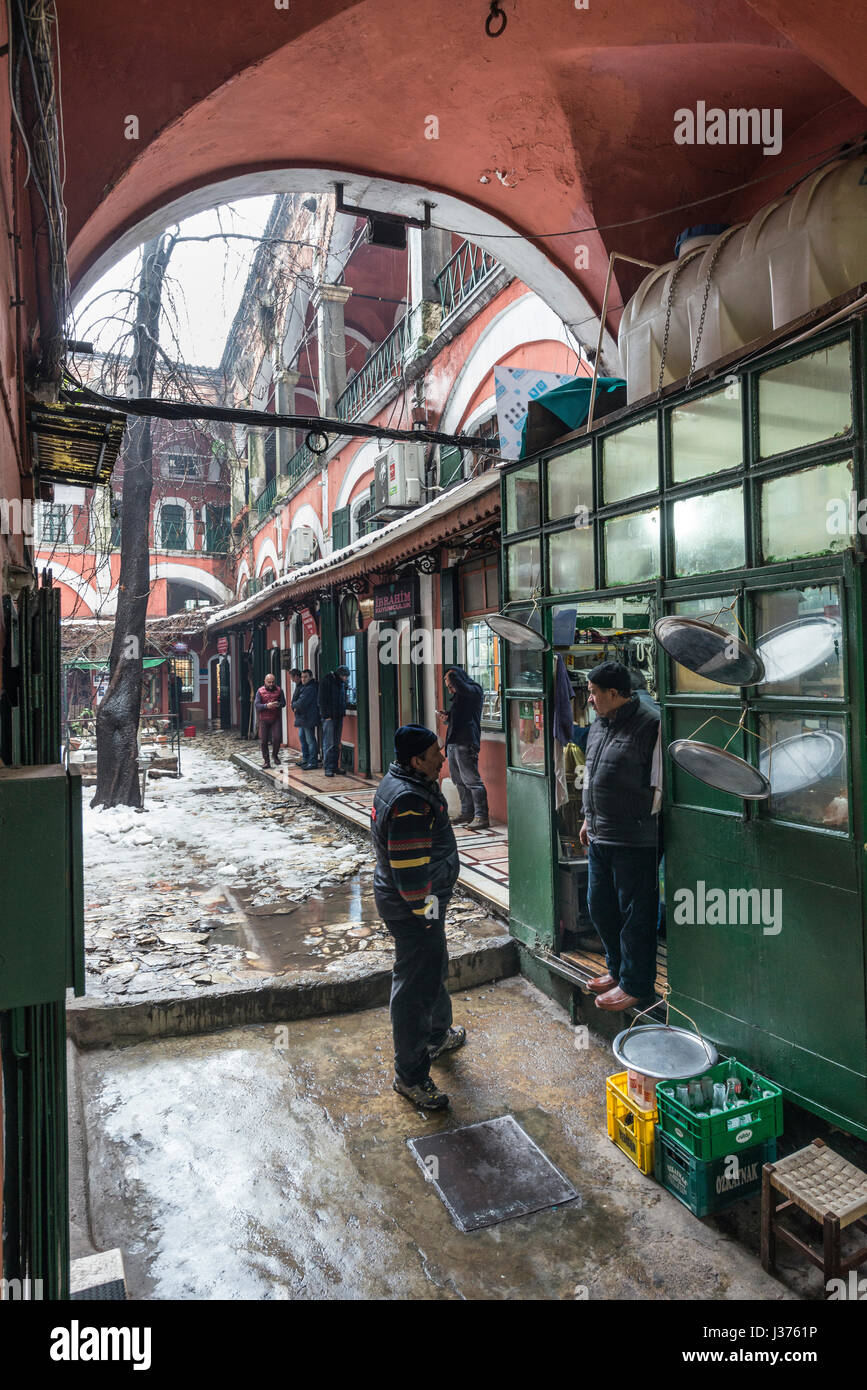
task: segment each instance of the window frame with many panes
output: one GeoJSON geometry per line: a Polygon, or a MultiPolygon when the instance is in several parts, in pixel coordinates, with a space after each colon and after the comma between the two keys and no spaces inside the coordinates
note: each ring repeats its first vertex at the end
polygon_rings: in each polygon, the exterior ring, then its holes
{"type": "MultiPolygon", "coordinates": [[[[857,497],[863,496],[864,414],[862,320],[790,347],[768,352],[744,368],[619,414],[590,433],[504,469],[502,500],[504,610],[529,620],[552,638],[552,610],[572,602],[614,601],[619,593],[650,600],[650,621],[683,605],[713,621],[722,595],[731,603],[748,640],[755,642],[762,593],[768,594],[767,611],[802,615],[817,604],[837,614],[840,626],[839,669],[828,690],[772,692],[772,687],[684,689],[669,661],[657,650],[656,671],[666,739],[694,736],[703,719],[713,721],[697,737],[725,745],[759,767],[769,718],[844,735],[840,793],[847,814],[826,820],[782,804],[743,801],[712,790],[683,774],[667,777],[666,804],[685,805],[739,817],[768,817],[838,838],[852,839],[853,696],[849,673],[853,566],[864,554],[864,536],[834,533],[830,520],[848,481],[857,497]],[[798,442],[798,405],[807,400],[833,434],[798,442]],[[797,475],[821,468],[803,483],[806,505],[792,506],[797,475]],[[849,409],[845,412],[842,364],[847,348],[849,409]],[[649,537],[659,527],[655,565],[649,537]],[[803,609],[792,593],[810,589],[803,609]],[[838,590],[822,606],[822,586],[838,590]],[[711,458],[689,462],[706,447],[711,458]],[[576,539],[572,548],[563,538],[571,532],[576,539]],[[822,491],[832,480],[839,491],[822,491]],[[804,539],[785,539],[800,530],[804,539]]],[[[514,683],[507,644],[505,694],[508,764],[512,770],[547,772],[551,753],[535,766],[525,762],[521,740],[513,738],[513,704],[528,694],[514,683]]],[[[544,700],[544,662],[539,659],[533,697],[544,700]]]]}

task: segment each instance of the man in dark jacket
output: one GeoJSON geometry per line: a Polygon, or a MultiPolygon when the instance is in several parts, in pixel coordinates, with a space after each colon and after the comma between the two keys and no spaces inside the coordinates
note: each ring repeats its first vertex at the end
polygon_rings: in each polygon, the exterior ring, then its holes
{"type": "Polygon", "coordinates": [[[659,716],[632,692],[629,671],[618,662],[605,662],[588,674],[589,700],[598,715],[588,731],[584,785],[584,821],[580,833],[581,843],[588,847],[588,912],[605,948],[608,973],[589,981],[599,1009],[620,1012],[653,995],[655,979],[658,903],[657,831],[654,760],[659,732],[659,716]]]}
{"type": "Polygon", "coordinates": [[[291,701],[295,726],[298,730],[302,756],[300,766],[301,770],[312,770],[318,766],[318,752],[316,740],[316,730],[319,720],[319,688],[310,669],[306,667],[299,675],[299,680],[291,701]]]}
{"type": "Polygon", "coordinates": [[[279,753],[282,737],[282,710],[286,704],[285,696],[282,690],[278,688],[275,676],[270,672],[265,678],[264,683],[258,690],[255,697],[255,707],[258,717],[260,746],[264,767],[270,768],[269,748],[273,749],[273,765],[279,765],[279,753]]]}
{"type": "Polygon", "coordinates": [[[319,685],[319,711],[323,726],[323,759],[325,777],[333,777],[337,771],[340,755],[342,724],[346,708],[346,688],[350,673],[348,666],[340,665],[333,671],[326,674],[319,685]]]}
{"type": "Polygon", "coordinates": [[[449,1097],[438,1090],[430,1075],[431,1061],[465,1043],[466,1029],[452,1026],[452,1007],[446,984],[449,963],[445,931],[446,909],[459,874],[458,851],[445,800],[438,787],[438,777],[444,761],[435,733],[421,725],[400,726],[395,735],[395,760],[377,788],[371,813],[371,831],[376,857],[374,893],[378,910],[396,943],[390,1008],[395,1054],[394,1089],[422,1109],[446,1108],[449,1097]]]}
{"type": "Polygon", "coordinates": [[[489,825],[487,793],[478,768],[478,762],[481,739],[481,718],[484,695],[481,685],[471,679],[463,668],[455,667],[448,670],[445,677],[445,683],[453,698],[447,717],[444,711],[437,711],[441,718],[448,718],[445,748],[448,758],[450,776],[459,794],[462,814],[455,818],[454,824],[468,824],[470,829],[487,829],[489,825]]]}

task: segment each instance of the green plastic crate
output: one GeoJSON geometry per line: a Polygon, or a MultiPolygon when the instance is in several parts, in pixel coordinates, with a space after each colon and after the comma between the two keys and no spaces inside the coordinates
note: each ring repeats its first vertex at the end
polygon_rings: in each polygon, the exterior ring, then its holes
{"type": "Polygon", "coordinates": [[[699,1218],[723,1210],[761,1191],[763,1165],[776,1159],[777,1141],[775,1136],[742,1152],[720,1156],[706,1162],[698,1159],[656,1126],[655,1147],[655,1179],[699,1218]],[[738,1161],[735,1173],[726,1170],[733,1159],[738,1161]]]}
{"type": "MultiPolygon", "coordinates": [[[[761,1087],[773,1094],[754,1103],[748,1101],[714,1116],[698,1116],[679,1103],[676,1098],[675,1083],[659,1082],[657,1088],[659,1130],[675,1139],[687,1152],[704,1161],[729,1154],[783,1133],[782,1093],[779,1088],[760,1075],[761,1087]]],[[[726,1081],[733,1063],[725,1059],[706,1074],[714,1081],[726,1081]]],[[[747,1087],[756,1074],[739,1063],[735,1063],[736,1073],[747,1087]]]]}

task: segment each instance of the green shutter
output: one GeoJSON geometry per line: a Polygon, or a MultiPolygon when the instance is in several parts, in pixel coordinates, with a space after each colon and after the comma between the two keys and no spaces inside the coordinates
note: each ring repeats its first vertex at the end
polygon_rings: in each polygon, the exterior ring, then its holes
{"type": "Polygon", "coordinates": [[[350,544],[350,508],[346,506],[335,510],[332,514],[332,550],[338,550],[350,544]]]}
{"type": "Polygon", "coordinates": [[[445,488],[462,479],[463,473],[463,452],[458,446],[441,446],[440,451],[439,480],[441,488],[445,488]]]}

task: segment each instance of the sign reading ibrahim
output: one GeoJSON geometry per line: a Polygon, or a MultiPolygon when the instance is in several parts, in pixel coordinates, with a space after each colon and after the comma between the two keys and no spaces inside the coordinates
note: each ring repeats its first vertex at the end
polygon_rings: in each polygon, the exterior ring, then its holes
{"type": "Polygon", "coordinates": [[[419,608],[419,590],[418,577],[414,576],[405,580],[401,580],[385,585],[377,586],[373,588],[374,619],[385,620],[417,615],[419,608]]]}

